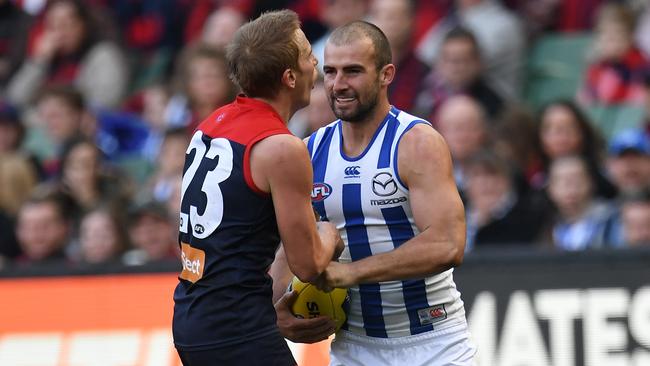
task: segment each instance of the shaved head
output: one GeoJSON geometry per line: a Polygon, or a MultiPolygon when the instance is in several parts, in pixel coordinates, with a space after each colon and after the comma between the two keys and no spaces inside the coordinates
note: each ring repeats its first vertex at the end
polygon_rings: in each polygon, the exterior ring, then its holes
{"type": "Polygon", "coordinates": [[[327,42],[338,46],[351,44],[362,38],[370,39],[373,45],[375,54],[375,63],[378,71],[386,65],[392,63],[392,56],[390,46],[387,38],[383,32],[375,25],[364,21],[354,21],[334,30],[327,42]]]}

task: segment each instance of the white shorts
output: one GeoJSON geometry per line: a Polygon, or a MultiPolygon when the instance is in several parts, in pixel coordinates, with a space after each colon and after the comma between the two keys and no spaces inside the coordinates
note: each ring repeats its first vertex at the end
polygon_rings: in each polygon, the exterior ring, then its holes
{"type": "Polygon", "coordinates": [[[465,320],[459,323],[442,329],[411,336],[392,338],[379,338],[360,335],[343,330],[339,331],[331,345],[330,366],[380,366],[385,365],[434,366],[473,366],[476,348],[469,339],[469,334],[465,320]]]}

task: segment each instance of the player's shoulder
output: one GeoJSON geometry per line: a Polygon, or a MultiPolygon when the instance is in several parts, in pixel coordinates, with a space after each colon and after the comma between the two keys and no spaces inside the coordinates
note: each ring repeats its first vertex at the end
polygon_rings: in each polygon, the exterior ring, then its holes
{"type": "Polygon", "coordinates": [[[270,162],[291,164],[293,160],[304,155],[306,152],[306,148],[301,139],[291,134],[276,134],[265,138],[256,144],[254,148],[255,154],[264,160],[270,162]]]}
{"type": "Polygon", "coordinates": [[[410,160],[419,156],[434,156],[441,153],[448,154],[448,147],[443,137],[429,122],[418,117],[413,116],[406,113],[402,112],[398,118],[402,124],[407,126],[402,134],[399,148],[400,152],[399,156],[410,160]]]}

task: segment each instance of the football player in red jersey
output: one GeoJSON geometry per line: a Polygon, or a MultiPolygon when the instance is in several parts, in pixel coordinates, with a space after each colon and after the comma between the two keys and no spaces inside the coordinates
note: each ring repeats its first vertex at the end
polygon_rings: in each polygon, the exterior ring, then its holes
{"type": "MultiPolygon", "coordinates": [[[[267,273],[281,239],[289,267],[303,282],[315,281],[335,254],[344,248],[336,227],[326,222],[316,222],[311,208],[312,170],[306,147],[300,139],[290,134],[285,124],[297,110],[307,106],[316,77],[315,60],[295,12],[284,10],[265,14],[241,27],[227,50],[230,75],[243,92],[234,102],[216,110],[198,126],[187,149],[182,183],[179,236],[183,268],[174,295],[173,335],[175,344],[184,365],[294,365],[295,361],[276,324],[276,315],[272,302],[272,279],[267,273]]],[[[335,325],[329,318],[303,319],[300,325],[317,333],[332,333],[335,325]]]]}

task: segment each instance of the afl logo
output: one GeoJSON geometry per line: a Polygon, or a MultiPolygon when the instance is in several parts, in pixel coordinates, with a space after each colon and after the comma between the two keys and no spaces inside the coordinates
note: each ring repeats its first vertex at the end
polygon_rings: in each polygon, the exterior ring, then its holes
{"type": "Polygon", "coordinates": [[[332,190],[331,186],[325,183],[314,183],[311,195],[312,202],[319,202],[324,200],[328,197],[329,197],[332,191],[332,190]]]}
{"type": "Polygon", "coordinates": [[[372,189],[375,194],[379,196],[390,196],[397,192],[397,186],[391,174],[386,172],[382,172],[375,175],[372,180],[372,189]]]}

